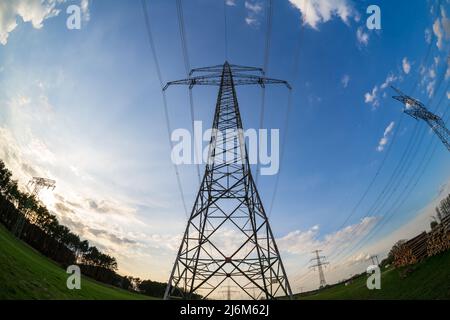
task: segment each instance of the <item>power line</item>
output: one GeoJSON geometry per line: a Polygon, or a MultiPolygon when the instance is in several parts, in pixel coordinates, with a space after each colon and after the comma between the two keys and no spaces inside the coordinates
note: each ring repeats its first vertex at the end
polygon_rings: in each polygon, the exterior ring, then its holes
{"type": "MultiPolygon", "coordinates": [[[[141,0],[142,8],[143,10],[148,40],[152,54],[155,67],[158,79],[160,84],[166,125],[169,143],[170,150],[172,150],[174,145],[171,139],[171,126],[170,122],[168,109],[167,98],[165,92],[163,91],[164,83],[159,62],[156,52],[155,46],[151,29],[148,13],[148,9],[147,5],[146,0],[141,0]]],[[[172,162],[176,177],[177,183],[181,198],[186,217],[188,217],[188,213],[186,203],[182,186],[180,174],[177,166],[172,162]]]]}
{"type": "Polygon", "coordinates": [[[265,44],[265,48],[264,61],[263,68],[267,75],[268,70],[270,51],[271,40],[272,26],[273,6],[273,2],[272,0],[268,0],[267,15],[267,26],[265,40],[266,40],[265,44]]]}
{"type": "Polygon", "coordinates": [[[176,0],[176,6],[178,22],[180,39],[181,39],[181,43],[183,58],[185,70],[186,74],[188,75],[190,71],[190,64],[187,46],[186,35],[184,23],[184,18],[182,5],[181,0],[176,0]]]}
{"type": "MultiPolygon", "coordinates": [[[[439,141],[435,141],[429,144],[418,166],[415,172],[420,172],[414,181],[415,174],[411,175],[411,176],[408,182],[405,186],[402,193],[401,192],[394,203],[386,213],[386,220],[375,228],[371,230],[370,235],[355,249],[357,250],[373,238],[373,236],[383,228],[392,218],[399,209],[403,206],[405,202],[409,197],[421,179],[431,161],[434,154],[437,148],[438,142],[439,141]],[[433,150],[429,153],[432,146],[433,150]],[[406,194],[402,199],[400,198],[406,194]],[[427,155],[429,156],[427,160],[427,155]],[[378,229],[375,231],[373,230],[378,229]]],[[[438,109],[447,93],[447,89],[449,88],[450,83],[442,94],[438,104],[437,105],[438,109]]],[[[449,110],[447,108],[446,112],[449,110]]]]}
{"type": "MultiPolygon", "coordinates": [[[[180,38],[181,42],[182,52],[184,64],[186,75],[186,77],[189,77],[191,66],[188,51],[186,36],[185,25],[184,20],[183,9],[181,0],[176,0],[176,5],[180,38]]],[[[192,89],[190,86],[188,89],[189,97],[189,101],[191,121],[191,127],[193,133],[194,131],[195,109],[192,89]]],[[[200,166],[197,160],[196,167],[197,175],[199,184],[201,183],[200,166]]],[[[198,152],[198,147],[196,143],[194,143],[194,152],[197,158],[198,152]]]]}
{"type": "MultiPolygon", "coordinates": [[[[284,165],[283,166],[283,162],[289,131],[289,121],[291,117],[293,99],[292,94],[292,90],[290,90],[288,98],[288,104],[286,112],[286,117],[284,123],[285,133],[281,142],[280,161],[279,171],[278,172],[275,179],[274,189],[269,209],[268,217],[270,217],[272,213],[273,208],[278,191],[280,178],[281,174],[281,169],[284,165]]],[[[291,84],[293,85],[298,75],[301,47],[305,27],[303,26],[300,30],[299,34],[299,38],[294,54],[291,71],[292,71],[291,78],[291,84]]],[[[306,14],[309,12],[306,8],[306,14]]]]}
{"type": "Polygon", "coordinates": [[[227,5],[227,0],[223,0],[224,10],[224,46],[225,56],[225,60],[228,60],[228,30],[227,5]]]}
{"type": "MultiPolygon", "coordinates": [[[[362,203],[370,191],[385,165],[386,161],[391,153],[392,148],[395,144],[400,129],[396,129],[392,137],[391,143],[390,143],[383,159],[375,174],[362,195],[350,213],[338,229],[338,230],[343,228],[351,218],[362,203]]],[[[413,136],[409,141],[404,153],[403,154],[386,185],[373,203],[368,212],[364,217],[367,217],[377,206],[380,202],[386,192],[390,187],[392,183],[397,175],[398,171],[401,166],[406,155],[406,150],[409,150],[410,146],[414,139],[413,140],[413,136]]],[[[397,127],[400,128],[403,121],[403,115],[400,115],[397,121],[397,127]]],[[[415,137],[415,129],[413,135],[415,137]]]]}
{"type": "MultiPolygon", "coordinates": [[[[364,245],[390,220],[399,208],[403,205],[417,185],[425,171],[428,164],[430,162],[435,151],[435,148],[429,158],[425,163],[426,156],[431,148],[431,143],[426,150],[422,160],[420,161],[419,166],[423,163],[425,164],[421,172],[415,182],[407,193],[405,198],[401,199],[402,195],[404,195],[409,185],[417,174],[418,173],[413,173],[410,179],[406,185],[403,191],[399,194],[385,214],[375,227],[365,236],[352,246],[340,251],[338,255],[347,250],[348,252],[359,250],[364,245]]],[[[407,149],[409,148],[409,154],[414,148],[413,158],[407,157],[406,164],[407,162],[407,169],[401,173],[401,176],[395,186],[393,191],[389,192],[389,200],[397,190],[399,186],[405,177],[407,171],[412,164],[412,160],[416,157],[418,151],[423,141],[425,131],[423,127],[418,130],[418,123],[416,123],[414,131],[410,138],[407,149]],[[413,144],[411,148],[409,146],[411,142],[416,140],[414,135],[418,132],[419,136],[419,141],[413,144]]],[[[447,88],[443,93],[437,107],[438,109],[443,99],[446,94],[447,88]]],[[[435,96],[428,99],[428,103],[432,104],[435,96]]],[[[440,80],[436,92],[438,92],[442,83],[440,80]]],[[[387,202],[383,201],[384,202],[381,208],[384,208],[387,202]]],[[[365,216],[368,216],[370,212],[369,213],[365,216]]]]}
{"type": "MultiPolygon", "coordinates": [[[[379,175],[381,171],[385,164],[386,160],[391,152],[392,147],[395,143],[397,135],[400,130],[396,130],[394,134],[385,156],[382,161],[374,177],[369,184],[362,196],[357,203],[343,224],[339,229],[341,229],[348,221],[355,212],[372,187],[376,179],[379,175]]],[[[429,59],[430,54],[432,46],[431,43],[428,47],[426,55],[423,59],[422,64],[429,59]]],[[[338,252],[333,253],[332,256],[338,256],[349,248],[344,248],[338,252]]],[[[414,84],[412,91],[416,91],[419,80],[418,81],[418,77],[414,84]]],[[[403,118],[402,114],[398,122],[398,126],[400,129],[403,118]]],[[[351,234],[356,234],[360,229],[359,225],[351,234]]],[[[293,281],[296,282],[303,279],[302,278],[293,281]]],[[[415,139],[411,136],[410,142],[415,139]]],[[[308,276],[308,273],[303,276],[303,278],[308,276]]],[[[410,143],[408,147],[405,151],[410,148],[410,143]]],[[[430,158],[427,162],[431,161],[431,155],[430,158]]],[[[391,180],[388,185],[392,184],[391,180]]],[[[361,242],[362,238],[356,245],[361,242]]],[[[417,180],[415,184],[416,186],[418,181],[417,180]]],[[[366,217],[370,214],[366,214],[365,217],[366,217]]],[[[413,136],[415,136],[415,129],[413,136]]],[[[397,167],[395,171],[399,168],[397,167]]],[[[402,155],[405,156],[405,153],[402,155]]]]}
{"type": "Polygon", "coordinates": [[[285,132],[283,136],[282,143],[281,141],[280,163],[278,172],[275,178],[275,183],[271,201],[269,209],[268,216],[269,217],[271,216],[276,196],[278,191],[280,175],[285,152],[285,147],[287,142],[289,125],[290,116],[292,108],[292,90],[289,90],[288,99],[288,104],[286,113],[286,117],[284,123],[285,132]]]}
{"type": "MultiPolygon", "coordinates": [[[[391,194],[387,191],[391,189],[393,183],[399,172],[403,170],[405,157],[410,154],[410,146],[414,139],[415,138],[411,137],[406,148],[405,149],[400,160],[391,175],[387,184],[383,188],[367,212],[361,219],[368,217],[375,209],[378,205],[378,203],[383,202],[385,194],[391,194]]],[[[360,232],[362,227],[364,232],[369,225],[364,226],[360,225],[355,228],[351,233],[352,238],[360,232]]],[[[335,257],[350,249],[349,247],[345,247],[340,250],[333,253],[331,256],[335,257]]],[[[394,134],[393,138],[397,136],[399,130],[397,129],[394,134]]],[[[384,167],[384,162],[387,158],[387,155],[386,155],[382,164],[384,167]]],[[[393,147],[392,141],[388,150],[393,147]]],[[[374,178],[369,185],[370,187],[373,185],[372,182],[375,178],[374,178]]],[[[381,170],[382,166],[378,169],[381,170]]],[[[415,136],[415,134],[412,135],[415,136]]]]}
{"type": "MultiPolygon", "coordinates": [[[[283,162],[285,149],[287,144],[287,140],[289,129],[289,124],[290,116],[292,109],[292,92],[289,92],[288,102],[288,106],[286,114],[285,125],[285,134],[282,141],[281,147],[280,162],[280,166],[278,174],[276,175],[274,189],[270,205],[268,217],[270,217],[272,213],[276,197],[278,193],[279,183],[281,175],[281,170],[283,166],[284,168],[283,162]]],[[[305,28],[303,25],[300,30],[299,36],[299,40],[296,47],[294,57],[292,61],[292,69],[291,82],[293,85],[298,75],[298,71],[300,58],[301,46],[305,28]]],[[[307,15],[309,6],[307,6],[305,14],[307,15]]],[[[305,267],[310,263],[306,263],[303,267],[305,267]]],[[[296,282],[303,279],[297,279],[296,282]]],[[[298,273],[293,276],[297,277],[298,273]]],[[[310,270],[306,273],[308,274],[310,270]]]]}
{"type": "MultiPolygon", "coordinates": [[[[267,77],[268,74],[269,60],[271,40],[272,25],[273,5],[273,0],[267,0],[267,22],[265,38],[265,47],[264,54],[263,69],[267,77]]],[[[262,86],[261,97],[261,108],[259,126],[261,130],[264,124],[265,108],[266,95],[265,86],[262,86]]],[[[260,172],[260,161],[257,162],[256,175],[255,182],[258,183],[260,172]]]]}
{"type": "MultiPolygon", "coordinates": [[[[374,176],[368,185],[364,192],[340,227],[338,229],[342,229],[354,214],[368,194],[372,188],[375,182],[381,171],[385,165],[386,161],[390,154],[392,148],[395,144],[396,140],[399,130],[395,130],[394,134],[383,159],[374,176]]],[[[422,58],[421,65],[422,66],[428,62],[433,45],[431,40],[427,47],[426,55],[422,58]]],[[[417,77],[411,89],[413,95],[418,86],[420,77],[417,77]]],[[[400,128],[403,120],[403,116],[401,113],[397,122],[398,123],[397,127],[400,128]]],[[[358,227],[355,229],[359,229],[358,227]]],[[[364,216],[367,217],[368,215],[364,216]]]]}
{"type": "MultiPolygon", "coordinates": [[[[383,197],[386,193],[389,200],[395,191],[396,191],[404,176],[409,169],[412,162],[411,155],[411,151],[417,149],[417,144],[414,137],[418,134],[418,126],[416,122],[411,136],[399,162],[391,175],[390,179],[368,211],[364,218],[369,216],[371,212],[378,208],[378,210],[381,202],[385,205],[387,198],[383,197]],[[398,175],[402,175],[402,179],[396,179],[398,175]],[[394,186],[394,192],[388,192],[394,186]],[[405,167],[405,163],[409,163],[406,167],[406,171],[404,171],[405,167]]],[[[431,52],[432,44],[430,41],[426,55],[423,59],[421,65],[427,64],[431,52]]],[[[388,151],[390,154],[390,148],[394,145],[395,139],[399,131],[399,129],[395,131],[388,151]]],[[[337,256],[355,246],[346,247],[339,251],[334,253],[333,256],[337,256]]],[[[418,77],[413,86],[411,91],[415,92],[419,83],[418,77]]],[[[355,234],[361,230],[362,226],[357,226],[352,234],[355,234]]],[[[402,114],[401,116],[398,128],[400,128],[400,124],[403,118],[402,114]]],[[[388,155],[386,155],[382,164],[384,167],[384,162],[388,155]]],[[[368,225],[363,228],[366,229],[370,226],[368,225]]],[[[415,158],[415,153],[413,153],[413,157],[415,158]]],[[[349,217],[345,220],[348,221],[349,217]]],[[[364,239],[360,239],[361,242],[364,239]]],[[[419,144],[420,147],[421,142],[419,144]]],[[[372,185],[372,183],[368,185],[372,185]]]]}
{"type": "MultiPolygon", "coordinates": [[[[346,224],[356,211],[372,187],[376,179],[379,175],[390,153],[391,148],[395,143],[395,139],[399,130],[396,130],[387,151],[385,156],[382,161],[374,177],[369,184],[362,196],[358,201],[356,205],[352,210],[349,216],[345,220],[345,221],[339,229],[340,229],[346,224]]],[[[425,56],[422,60],[421,66],[429,60],[429,58],[433,46],[431,41],[428,46],[427,52],[425,56]]],[[[413,86],[412,91],[415,91],[417,88],[419,80],[418,76],[413,86]]],[[[398,127],[401,128],[401,123],[403,119],[402,114],[397,122],[398,122],[398,127]]],[[[308,276],[308,273],[302,277],[293,281],[296,282],[303,278],[308,276]]],[[[357,232],[360,228],[359,229],[359,225],[353,232],[353,234],[357,232]]],[[[340,255],[346,249],[345,247],[343,251],[342,249],[337,255],[340,255]]],[[[431,155],[428,161],[428,163],[431,159],[431,155]]],[[[367,213],[366,217],[369,215],[367,213]]]]}
{"type": "MultiPolygon", "coordinates": [[[[423,174],[421,173],[415,183],[411,184],[416,174],[412,174],[408,182],[405,186],[403,190],[391,206],[387,213],[392,213],[388,217],[388,221],[403,204],[409,196],[417,184],[423,174]],[[407,196],[400,200],[403,194],[408,190],[408,186],[412,186],[407,193],[407,196]],[[400,205],[396,205],[400,202],[400,205]]],[[[416,145],[415,151],[419,149],[423,141],[424,135],[425,127],[422,127],[419,131],[420,140],[416,145]]],[[[418,170],[424,163],[428,163],[432,158],[425,162],[426,155],[430,153],[431,143],[427,148],[425,153],[417,168],[418,170]]],[[[446,95],[449,86],[448,84],[443,92],[439,101],[436,107],[438,112],[443,99],[446,95]]],[[[445,67],[441,72],[441,76],[437,87],[436,92],[439,92],[446,69],[445,67]]],[[[376,228],[372,229],[370,233],[374,233],[377,228],[381,229],[386,223],[385,221],[380,228],[380,223],[376,228]]],[[[433,101],[435,96],[429,98],[427,104],[431,105],[433,101]]],[[[406,172],[404,172],[400,180],[401,181],[405,176],[406,172]]],[[[398,183],[394,191],[390,193],[392,195],[396,190],[399,185],[398,183]]],[[[422,172],[424,172],[426,166],[424,166],[422,172]]],[[[409,165],[412,164],[410,160],[409,165]]],[[[416,169],[414,172],[418,172],[416,169]]],[[[416,122],[416,126],[418,125],[416,122]]],[[[413,139],[413,137],[410,138],[413,139]]],[[[413,153],[416,154],[416,152],[413,153]]]]}

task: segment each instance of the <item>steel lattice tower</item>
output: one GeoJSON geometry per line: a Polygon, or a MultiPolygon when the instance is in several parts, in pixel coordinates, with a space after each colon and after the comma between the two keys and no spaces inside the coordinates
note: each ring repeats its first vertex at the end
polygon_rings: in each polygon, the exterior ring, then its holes
{"type": "Polygon", "coordinates": [[[312,268],[318,268],[319,276],[320,283],[319,288],[322,288],[326,286],[326,283],[324,274],[322,266],[329,264],[329,263],[325,261],[325,256],[320,256],[319,253],[323,250],[316,250],[312,252],[316,255],[315,257],[311,259],[311,261],[315,261],[315,263],[309,267],[312,268]]]}
{"type": "MultiPolygon", "coordinates": [[[[28,183],[27,185],[29,185],[34,188],[33,189],[31,193],[34,197],[38,198],[39,192],[44,188],[50,189],[54,190],[56,185],[56,181],[50,179],[38,177],[33,177],[28,183]]],[[[29,217],[26,215],[19,215],[19,217],[16,222],[13,228],[13,232],[16,236],[20,237],[23,231],[25,220],[29,217]]]]}
{"type": "Polygon", "coordinates": [[[251,173],[235,87],[237,85],[264,84],[284,84],[290,89],[289,84],[285,81],[265,78],[262,69],[233,65],[226,62],[220,65],[192,70],[188,79],[169,82],[164,89],[171,85],[183,84],[192,87],[196,85],[215,85],[219,87],[205,172],[172,270],[164,298],[192,299],[200,295],[205,299],[209,297],[228,280],[233,282],[236,287],[252,299],[273,299],[278,296],[292,297],[292,293],[270,225],[251,173]],[[228,130],[234,130],[235,135],[223,134],[228,130]]]}
{"type": "Polygon", "coordinates": [[[33,186],[34,186],[32,193],[32,195],[36,196],[37,197],[40,191],[44,188],[50,189],[54,190],[56,185],[56,181],[50,179],[38,177],[34,177],[29,181],[28,185],[33,186]]]}
{"type": "Polygon", "coordinates": [[[440,139],[450,152],[450,131],[446,127],[444,122],[441,117],[438,116],[429,111],[421,102],[405,94],[396,88],[392,87],[399,95],[397,96],[393,96],[393,98],[401,102],[406,106],[403,112],[416,119],[416,120],[421,119],[425,121],[431,128],[440,139]]]}
{"type": "Polygon", "coordinates": [[[370,256],[370,258],[373,266],[374,265],[379,266],[379,264],[378,255],[374,255],[370,256]]]}

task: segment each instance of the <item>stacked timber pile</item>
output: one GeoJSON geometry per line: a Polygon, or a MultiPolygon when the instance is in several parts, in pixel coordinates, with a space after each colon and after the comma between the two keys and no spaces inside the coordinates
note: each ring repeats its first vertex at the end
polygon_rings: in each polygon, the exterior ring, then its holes
{"type": "Polygon", "coordinates": [[[429,237],[427,245],[427,252],[428,256],[433,256],[450,249],[450,215],[446,215],[442,220],[437,226],[433,228],[429,234],[429,237]]]}
{"type": "Polygon", "coordinates": [[[397,247],[393,253],[394,259],[394,263],[395,267],[400,267],[406,265],[407,265],[407,263],[411,258],[411,250],[405,245],[407,244],[403,244],[398,247],[397,247]]]}
{"type": "Polygon", "coordinates": [[[411,249],[412,255],[413,256],[409,264],[413,264],[418,262],[426,258],[427,256],[427,243],[428,235],[426,232],[422,232],[422,233],[410,240],[406,243],[411,249]]]}
{"type": "Polygon", "coordinates": [[[399,246],[394,253],[394,263],[396,267],[414,264],[418,262],[427,257],[427,242],[428,236],[426,232],[422,232],[422,233],[399,246]]]}

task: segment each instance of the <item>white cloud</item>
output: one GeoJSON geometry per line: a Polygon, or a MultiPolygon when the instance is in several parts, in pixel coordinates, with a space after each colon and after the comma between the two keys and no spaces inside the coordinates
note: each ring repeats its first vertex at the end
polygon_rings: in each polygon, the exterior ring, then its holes
{"type": "Polygon", "coordinates": [[[433,32],[437,39],[436,44],[437,47],[442,50],[443,49],[444,39],[449,41],[450,37],[450,19],[448,19],[445,11],[443,5],[441,8],[441,18],[436,18],[435,22],[433,24],[432,28],[433,32]]]}
{"type": "Polygon", "coordinates": [[[433,32],[435,35],[437,39],[436,46],[440,49],[442,49],[442,40],[443,36],[441,27],[439,19],[436,19],[433,25],[433,32]]]}
{"type": "Polygon", "coordinates": [[[350,225],[324,236],[322,240],[319,237],[319,226],[316,225],[306,231],[297,230],[289,233],[285,236],[277,239],[277,243],[280,249],[280,250],[288,252],[292,254],[309,254],[314,250],[319,248],[325,252],[332,253],[339,249],[343,248],[356,241],[368,233],[378,220],[378,217],[365,217],[356,224],[350,225]]]}
{"type": "Polygon", "coordinates": [[[255,14],[260,13],[262,10],[262,5],[259,3],[252,3],[248,1],[245,1],[245,8],[251,12],[255,14]]]}
{"type": "Polygon", "coordinates": [[[255,26],[259,25],[257,19],[248,17],[247,17],[245,19],[246,24],[251,26],[255,26]]]}
{"type": "Polygon", "coordinates": [[[89,21],[90,19],[89,2],[89,0],[81,0],[80,5],[83,18],[85,21],[89,21]]]}
{"type": "Polygon", "coordinates": [[[357,30],[356,35],[358,42],[358,43],[366,46],[367,45],[369,40],[369,34],[364,32],[362,27],[359,27],[357,30]]]}
{"type": "MultiPolygon", "coordinates": [[[[26,23],[30,23],[36,29],[42,28],[45,20],[57,16],[61,10],[59,6],[67,0],[2,0],[0,3],[0,42],[3,46],[7,44],[10,33],[16,29],[21,20],[26,23]]],[[[89,0],[81,0],[80,4],[84,20],[89,21],[89,0]]]]}
{"type": "Polygon", "coordinates": [[[446,81],[449,77],[450,79],[450,56],[448,56],[447,61],[447,68],[445,76],[446,81]]]}
{"type": "Polygon", "coordinates": [[[375,86],[372,90],[371,92],[367,92],[364,96],[365,100],[365,103],[371,104],[375,107],[379,105],[379,102],[377,97],[378,89],[379,91],[378,86],[375,86]]]}
{"type": "Polygon", "coordinates": [[[386,92],[382,92],[389,87],[392,83],[398,80],[401,80],[401,77],[399,77],[392,73],[389,73],[385,80],[381,85],[377,85],[373,88],[371,92],[368,92],[364,94],[365,103],[370,104],[375,108],[379,106],[380,103],[379,98],[380,94],[383,98],[386,98],[386,92]]]}
{"type": "MultiPolygon", "coordinates": [[[[421,79],[420,84],[423,89],[424,89],[428,96],[428,97],[432,97],[434,95],[435,91],[436,80],[437,76],[437,72],[441,58],[437,56],[438,57],[434,57],[433,62],[429,67],[423,66],[422,65],[420,69],[421,79]]],[[[449,69],[448,71],[450,76],[450,74],[449,69]]],[[[447,77],[447,73],[445,76],[447,77]]]]}
{"type": "Polygon", "coordinates": [[[9,35],[18,25],[18,16],[25,22],[30,22],[34,28],[38,29],[42,28],[44,20],[59,14],[59,10],[56,9],[56,1],[22,0],[2,0],[0,3],[0,43],[6,46],[9,35]]]}
{"type": "Polygon", "coordinates": [[[319,230],[318,226],[314,226],[314,227],[306,231],[295,230],[295,231],[289,233],[285,236],[276,240],[280,250],[295,254],[307,254],[316,249],[317,248],[321,247],[321,242],[317,238],[319,230]]]}
{"type": "Polygon", "coordinates": [[[429,77],[431,78],[435,78],[436,76],[436,71],[434,69],[430,69],[429,72],[429,77]]]}
{"type": "Polygon", "coordinates": [[[425,39],[426,43],[430,44],[432,39],[432,34],[430,30],[431,29],[426,28],[428,29],[425,29],[425,39]]]}
{"type": "Polygon", "coordinates": [[[364,252],[360,252],[350,257],[344,264],[349,265],[360,264],[358,263],[364,262],[369,260],[371,256],[369,253],[364,252]]]}
{"type": "Polygon", "coordinates": [[[225,1],[226,5],[231,6],[236,6],[236,0],[227,0],[225,1]]]}
{"type": "Polygon", "coordinates": [[[383,135],[383,136],[380,140],[377,147],[377,151],[382,152],[389,141],[389,139],[393,131],[395,124],[395,123],[393,120],[385,129],[383,135]]]}
{"type": "Polygon", "coordinates": [[[404,57],[402,61],[402,68],[405,74],[409,74],[409,73],[411,69],[411,65],[407,58],[408,57],[404,57]]]}
{"type": "Polygon", "coordinates": [[[346,74],[342,77],[341,82],[343,87],[346,88],[347,88],[350,81],[350,76],[347,74],[346,74]]]}
{"type": "Polygon", "coordinates": [[[380,87],[382,89],[386,89],[391,83],[395,82],[398,78],[393,74],[389,74],[384,82],[380,87]]]}
{"type": "Polygon", "coordinates": [[[256,27],[259,26],[259,17],[262,13],[263,9],[262,5],[260,2],[250,1],[245,1],[244,5],[247,11],[247,15],[245,19],[245,21],[248,25],[256,27]]]}
{"type": "Polygon", "coordinates": [[[12,99],[14,100],[10,102],[10,104],[14,104],[17,107],[22,107],[30,104],[31,100],[28,96],[20,95],[12,99]]]}
{"type": "Polygon", "coordinates": [[[443,30],[445,34],[445,39],[448,40],[450,39],[450,19],[446,17],[448,16],[447,15],[444,9],[444,6],[441,6],[441,23],[443,30]]]}
{"type": "Polygon", "coordinates": [[[358,17],[357,16],[348,0],[311,0],[307,1],[303,0],[289,0],[291,4],[301,12],[303,21],[303,24],[308,25],[317,30],[319,24],[327,22],[331,20],[334,16],[340,18],[343,22],[348,23],[349,18],[352,16],[358,17]]]}
{"type": "Polygon", "coordinates": [[[431,98],[434,94],[434,89],[436,81],[434,80],[432,81],[431,81],[427,84],[426,88],[427,96],[431,98]]]}

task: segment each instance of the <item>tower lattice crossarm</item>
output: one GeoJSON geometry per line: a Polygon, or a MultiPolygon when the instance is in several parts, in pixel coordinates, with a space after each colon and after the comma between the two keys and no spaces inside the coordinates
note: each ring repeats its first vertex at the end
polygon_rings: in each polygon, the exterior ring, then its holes
{"type": "MultiPolygon", "coordinates": [[[[288,81],[264,77],[264,71],[260,68],[241,66],[229,64],[226,61],[226,64],[232,74],[232,78],[233,86],[248,85],[259,85],[263,87],[268,84],[284,84],[288,89],[292,89],[288,81]]],[[[191,70],[189,78],[169,82],[164,86],[163,90],[165,90],[169,87],[175,85],[187,85],[191,88],[197,85],[202,85],[221,86],[222,84],[223,66],[216,66],[193,69],[191,70]],[[191,76],[198,73],[204,73],[197,76],[191,76]]]]}
{"type": "Polygon", "coordinates": [[[283,84],[290,88],[286,81],[264,78],[262,69],[232,65],[225,61],[223,65],[196,69],[192,70],[190,79],[169,82],[164,89],[172,85],[219,85],[210,141],[208,157],[201,185],[197,194],[170,276],[164,298],[192,299],[200,296],[204,298],[212,298],[219,293],[226,283],[233,284],[241,293],[252,299],[273,299],[279,296],[292,297],[291,289],[268,219],[251,173],[243,132],[243,126],[235,86],[247,84],[283,84]],[[232,130],[234,135],[223,134],[232,130]]]}
{"type": "Polygon", "coordinates": [[[56,186],[56,181],[51,179],[39,177],[33,177],[28,183],[32,188],[33,186],[32,195],[33,195],[37,197],[40,191],[45,188],[54,190],[56,186]]]}
{"type": "Polygon", "coordinates": [[[442,118],[435,114],[429,111],[423,103],[418,100],[407,95],[402,92],[396,88],[392,87],[398,94],[397,96],[393,96],[393,98],[401,102],[405,105],[404,113],[412,117],[417,120],[421,120],[425,121],[439,138],[450,152],[450,130],[446,126],[442,118]]]}

